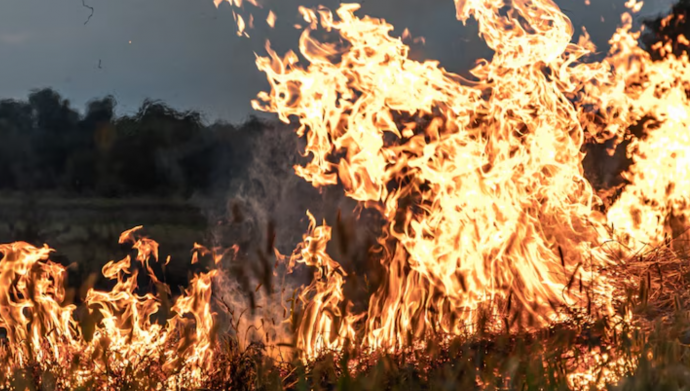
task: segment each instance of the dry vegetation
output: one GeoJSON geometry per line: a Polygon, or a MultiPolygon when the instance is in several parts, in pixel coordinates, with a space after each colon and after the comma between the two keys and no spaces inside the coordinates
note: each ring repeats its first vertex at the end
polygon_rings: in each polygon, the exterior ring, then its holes
{"type": "MultiPolygon", "coordinates": [[[[425,347],[389,354],[367,352],[352,348],[339,353],[327,353],[307,363],[295,358],[273,359],[270,354],[271,347],[258,343],[246,343],[246,330],[231,326],[219,335],[214,350],[213,372],[206,374],[201,390],[277,390],[281,389],[316,390],[457,390],[487,389],[502,390],[569,390],[568,375],[584,367],[603,377],[612,362],[593,362],[590,352],[610,352],[609,357],[637,360],[635,368],[618,368],[622,379],[608,388],[620,390],[674,390],[690,387],[690,277],[690,251],[685,233],[678,228],[676,237],[670,237],[660,246],[645,249],[634,256],[619,260],[619,266],[606,271],[617,284],[617,313],[632,311],[634,320],[619,333],[606,333],[612,326],[609,318],[592,319],[587,313],[572,313],[571,321],[535,332],[512,334],[492,334],[485,325],[498,320],[482,318],[476,335],[451,338],[430,334],[425,347]]],[[[168,244],[182,262],[188,260],[190,237],[222,243],[243,242],[244,266],[259,262],[257,249],[263,249],[267,243],[286,248],[292,247],[296,239],[285,234],[303,231],[302,224],[293,215],[307,203],[321,215],[336,216],[344,198],[307,190],[281,167],[289,167],[296,157],[294,152],[282,155],[272,148],[256,148],[261,151],[243,183],[234,185],[233,192],[236,196],[231,202],[216,207],[228,214],[229,227],[213,229],[204,237],[204,218],[180,204],[181,212],[147,216],[142,210],[129,216],[138,221],[150,222],[146,233],[168,244]],[[289,208],[291,200],[298,206],[289,208]]],[[[366,301],[377,283],[376,254],[367,251],[377,230],[358,228],[365,225],[376,226],[376,218],[365,214],[360,217],[370,224],[355,223],[354,216],[334,220],[334,241],[328,251],[347,261],[342,265],[353,275],[345,289],[355,302],[366,301]]],[[[100,224],[80,213],[72,214],[75,224],[63,229],[73,233],[61,236],[66,242],[54,246],[93,248],[88,260],[103,262],[116,254],[102,255],[127,223],[102,214],[113,201],[92,201],[90,207],[103,210],[94,214],[110,224],[100,224]]],[[[81,390],[141,390],[160,389],[169,376],[157,361],[147,361],[116,371],[107,369],[81,390]]],[[[4,388],[20,390],[60,390],[78,374],[72,370],[89,357],[74,356],[74,368],[42,362],[37,357],[9,378],[0,380],[4,388]]],[[[1,226],[16,239],[33,235],[37,238],[59,229],[52,224],[39,224],[60,219],[51,216],[50,205],[60,213],[60,205],[72,203],[64,200],[43,201],[43,207],[12,208],[13,199],[4,199],[5,211],[25,211],[28,215],[12,220],[25,223],[1,226]]],[[[295,149],[278,133],[269,133],[255,142],[295,149]]],[[[234,267],[231,278],[250,278],[252,272],[241,273],[234,267]]],[[[244,283],[245,295],[255,295],[255,283],[244,283]]],[[[70,280],[76,286],[84,280],[70,280]]]]}
{"type": "MultiPolygon", "coordinates": [[[[246,337],[240,329],[221,334],[216,342],[213,367],[199,390],[280,390],[284,389],[315,390],[457,390],[487,389],[502,390],[568,390],[568,374],[583,368],[599,368],[592,373],[603,377],[613,362],[594,362],[589,352],[610,352],[608,356],[638,361],[636,368],[618,368],[621,380],[607,388],[618,390],[677,390],[690,386],[690,293],[686,287],[690,279],[690,258],[679,238],[626,260],[623,267],[608,272],[627,278],[619,278],[617,310],[622,313],[631,308],[634,321],[624,326],[623,332],[612,335],[605,331],[612,327],[610,318],[593,319],[585,313],[571,312],[571,321],[538,331],[513,334],[492,334],[487,326],[494,319],[480,318],[479,332],[471,336],[450,338],[429,334],[426,347],[389,354],[375,353],[349,348],[340,353],[325,353],[317,359],[307,363],[294,359],[277,360],[269,357],[270,348],[260,343],[242,343],[246,337]]],[[[141,390],[160,389],[169,375],[158,362],[144,361],[137,365],[117,370],[106,369],[80,390],[141,390]]],[[[74,370],[85,357],[74,356],[72,368],[32,360],[9,378],[0,380],[7,389],[30,390],[60,390],[78,375],[74,370]]],[[[347,232],[336,232],[335,236],[347,241],[357,241],[347,232]]],[[[168,385],[166,389],[186,389],[168,385]]]]}
{"type": "MultiPolygon", "coordinates": [[[[274,282],[266,271],[275,259],[269,255],[274,247],[284,252],[293,248],[305,226],[302,213],[306,208],[334,222],[334,239],[327,252],[335,256],[349,276],[344,291],[356,307],[364,305],[381,280],[377,252],[370,251],[380,223],[376,217],[364,213],[356,224],[354,216],[340,216],[339,209],[352,210],[353,204],[347,204],[338,187],[319,194],[291,173],[290,167],[298,162],[296,141],[289,132],[267,132],[246,142],[248,149],[256,151],[241,180],[228,185],[232,200],[226,204],[224,196],[196,203],[208,213],[203,217],[182,210],[183,221],[164,222],[166,218],[175,218],[175,212],[151,218],[150,236],[170,244],[171,252],[183,254],[179,247],[197,240],[227,248],[237,244],[237,259],[225,260],[226,272],[250,304],[248,312],[236,313],[219,298],[215,309],[221,319],[214,342],[211,369],[204,374],[199,390],[479,390],[567,390],[573,388],[572,374],[586,373],[592,376],[581,381],[612,390],[678,390],[690,388],[690,249],[684,221],[672,222],[671,233],[662,244],[647,247],[634,254],[616,257],[617,242],[608,243],[616,264],[601,272],[615,287],[613,306],[619,317],[599,315],[590,307],[568,310],[568,321],[535,330],[506,333],[493,333],[492,323],[505,321],[479,315],[474,333],[453,337],[432,332],[403,350],[392,353],[366,351],[348,344],[339,352],[327,352],[305,363],[294,355],[275,358],[275,347],[248,338],[251,326],[242,323],[243,317],[260,317],[255,299],[274,282]],[[201,235],[207,221],[219,223],[201,235]],[[630,313],[630,321],[619,321],[630,313]]],[[[66,218],[45,218],[46,209],[32,202],[20,204],[27,215],[7,218],[15,223],[0,225],[0,233],[17,240],[39,241],[48,237],[62,238],[64,242],[50,245],[98,248],[84,258],[107,260],[99,243],[112,240],[128,224],[111,217],[113,222],[103,225],[86,218],[79,223],[79,212],[66,218]],[[69,226],[49,225],[46,220],[70,220],[69,226]]],[[[176,368],[163,368],[161,361],[145,360],[117,369],[106,367],[80,389],[93,390],[189,389],[167,381],[176,368]]],[[[43,357],[30,357],[21,368],[0,381],[0,388],[23,390],[62,390],[79,378],[79,364],[95,358],[74,353],[70,366],[45,361],[43,357]]],[[[585,164],[586,175],[603,195],[613,195],[625,183],[601,167],[612,162],[592,154],[585,164]]],[[[0,349],[0,362],[9,360],[10,351],[5,344],[0,349]]],[[[183,335],[160,348],[174,351],[183,335]]],[[[292,313],[285,318],[297,318],[300,310],[293,299],[292,313]]],[[[574,280],[575,272],[566,289],[584,289],[574,280]]],[[[109,349],[107,341],[95,352],[107,356],[109,349]]],[[[61,260],[62,264],[84,255],[76,253],[61,260]]],[[[88,315],[77,319],[88,330],[88,315]]],[[[10,201],[5,200],[5,210],[16,212],[10,201]]],[[[625,164],[616,163],[617,170],[626,170],[625,164]]],[[[624,142],[615,156],[621,159],[624,142]]],[[[171,270],[169,275],[185,274],[179,270],[171,270]]],[[[129,219],[147,220],[142,214],[129,219]]],[[[94,264],[85,266],[88,271],[97,269],[94,264]]],[[[197,267],[203,269],[208,263],[201,262],[197,267]]]]}

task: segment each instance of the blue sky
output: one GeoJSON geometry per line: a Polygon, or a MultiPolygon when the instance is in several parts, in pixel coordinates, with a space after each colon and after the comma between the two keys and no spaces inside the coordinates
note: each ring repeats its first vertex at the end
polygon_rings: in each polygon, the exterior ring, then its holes
{"type": "MultiPolygon", "coordinates": [[[[5,0],[0,3],[0,74],[4,75],[0,90],[0,98],[24,98],[32,88],[54,87],[72,102],[75,107],[82,108],[89,99],[111,94],[117,97],[119,113],[135,110],[145,97],[161,99],[180,109],[198,109],[204,111],[208,120],[222,119],[237,122],[252,114],[249,101],[266,86],[264,77],[254,67],[254,52],[263,53],[264,40],[269,39],[279,52],[296,47],[298,32],[291,26],[297,19],[297,6],[322,4],[335,9],[337,0],[264,0],[265,8],[254,12],[257,28],[250,39],[237,37],[230,7],[215,8],[212,0],[83,0],[95,10],[88,23],[84,24],[91,12],[78,0],[5,0]],[[278,19],[275,31],[263,27],[268,9],[274,9],[278,19]]],[[[476,25],[464,26],[455,20],[453,0],[364,0],[362,13],[384,18],[394,24],[398,33],[408,26],[413,36],[425,36],[427,45],[416,49],[416,57],[440,60],[443,67],[461,72],[487,51],[476,37],[476,25]]],[[[584,0],[556,0],[576,26],[586,26],[598,47],[604,46],[620,19],[625,0],[591,0],[591,6],[585,6],[584,0]]],[[[656,14],[669,8],[673,0],[652,0],[643,8],[642,15],[656,14]]]]}

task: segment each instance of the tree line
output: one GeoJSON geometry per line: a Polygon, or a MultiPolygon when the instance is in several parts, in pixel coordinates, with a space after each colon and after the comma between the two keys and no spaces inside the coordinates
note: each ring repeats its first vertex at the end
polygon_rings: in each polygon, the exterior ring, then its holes
{"type": "Polygon", "coordinates": [[[71,195],[115,197],[148,195],[157,196],[180,196],[187,197],[196,192],[223,191],[229,184],[230,176],[246,171],[246,164],[250,160],[252,140],[267,129],[266,124],[253,117],[238,127],[221,122],[206,126],[202,121],[200,113],[192,111],[178,111],[160,102],[146,100],[134,115],[115,116],[116,101],[110,96],[89,102],[83,115],[72,108],[69,102],[52,89],[42,89],[31,92],[26,100],[0,100],[0,191],[16,191],[29,192],[48,191],[71,195]]]}
{"type": "MultiPolygon", "coordinates": [[[[115,197],[146,195],[187,197],[196,192],[206,193],[226,190],[232,178],[245,172],[252,156],[252,147],[260,135],[271,127],[254,117],[239,126],[223,123],[204,125],[200,113],[193,111],[178,111],[159,101],[146,100],[134,115],[115,116],[116,100],[110,96],[88,102],[84,115],[72,108],[70,102],[50,88],[32,91],[26,100],[0,100],[0,191],[48,191],[71,195],[115,197]]],[[[656,60],[660,58],[658,42],[672,42],[674,54],[678,55],[689,50],[688,40],[679,39],[680,33],[690,40],[690,24],[687,19],[690,0],[680,0],[673,8],[670,17],[661,16],[643,21],[646,29],[640,40],[656,60]]]]}

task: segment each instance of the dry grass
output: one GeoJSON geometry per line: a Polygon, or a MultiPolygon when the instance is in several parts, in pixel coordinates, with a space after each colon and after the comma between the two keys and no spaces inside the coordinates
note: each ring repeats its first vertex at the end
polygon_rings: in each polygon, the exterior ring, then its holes
{"type": "MultiPolygon", "coordinates": [[[[619,266],[605,272],[617,282],[616,309],[620,314],[630,310],[634,315],[632,324],[615,333],[610,333],[612,319],[606,318],[596,319],[574,312],[572,321],[535,332],[516,334],[497,334],[484,330],[474,335],[449,339],[430,336],[424,349],[385,354],[348,349],[341,354],[327,353],[317,360],[306,364],[298,360],[275,361],[268,356],[268,349],[260,344],[240,344],[237,336],[224,336],[217,342],[212,366],[198,390],[469,390],[569,390],[568,375],[585,368],[591,368],[594,374],[601,374],[610,362],[593,364],[590,352],[608,352],[610,357],[621,357],[639,362],[635,369],[623,369],[619,383],[607,385],[611,390],[677,390],[690,388],[690,252],[684,232],[658,246],[647,248],[631,257],[619,260],[619,266]]],[[[68,390],[73,382],[77,367],[87,358],[73,357],[71,366],[53,363],[30,361],[21,369],[0,377],[0,389],[33,390],[68,390]]],[[[93,380],[79,390],[144,390],[163,389],[186,390],[180,385],[165,385],[169,375],[156,361],[143,361],[136,366],[115,371],[107,369],[93,376],[93,380]]],[[[343,246],[337,241],[356,242],[347,232],[348,224],[334,224],[334,246],[343,246]]],[[[8,351],[0,348],[0,362],[8,362],[8,351]]],[[[253,290],[256,284],[243,284],[253,290]]],[[[357,260],[353,260],[353,268],[357,268],[357,260]]]]}
{"type": "MultiPolygon", "coordinates": [[[[668,390],[687,389],[690,385],[690,334],[688,274],[690,259],[677,242],[670,240],[661,246],[639,254],[628,260],[615,272],[628,277],[620,283],[621,300],[617,304],[617,311],[633,310],[635,322],[618,333],[610,334],[611,319],[574,318],[569,322],[536,332],[517,334],[495,334],[485,331],[471,336],[454,338],[440,344],[438,336],[429,339],[424,349],[385,354],[348,349],[342,354],[328,353],[307,365],[299,361],[276,362],[267,357],[265,347],[254,343],[242,349],[234,336],[223,338],[217,345],[212,370],[199,390],[351,390],[569,390],[568,374],[589,367],[596,376],[608,366],[605,361],[594,366],[590,352],[609,352],[610,356],[638,360],[635,370],[623,370],[621,382],[607,386],[616,390],[668,390]]],[[[81,388],[85,390],[144,390],[155,389],[165,382],[165,373],[153,362],[116,372],[105,372],[95,377],[96,381],[81,388]]],[[[64,389],[62,379],[70,377],[70,369],[55,365],[44,371],[38,370],[38,363],[29,363],[24,369],[1,381],[15,389],[44,390],[64,389]]]]}

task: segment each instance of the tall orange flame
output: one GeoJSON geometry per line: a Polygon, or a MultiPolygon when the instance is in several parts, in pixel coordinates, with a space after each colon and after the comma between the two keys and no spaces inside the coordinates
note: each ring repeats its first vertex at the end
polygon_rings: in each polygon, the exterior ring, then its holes
{"type": "MultiPolygon", "coordinates": [[[[389,34],[393,27],[381,20],[353,15],[359,5],[341,5],[337,21],[328,10],[299,9],[308,25],[300,39],[300,51],[310,64],[302,69],[294,52],[281,58],[268,48],[271,57],[258,57],[257,66],[266,73],[273,91],[260,94],[254,108],[277,113],[284,122],[295,116],[301,122],[297,134],[307,138],[306,153],[312,156],[310,164],[295,167],[296,173],[317,187],[342,182],[349,197],[379,210],[387,221],[380,243],[386,250],[382,262],[387,272],[386,280],[370,300],[364,342],[369,347],[401,348],[409,335],[420,337],[431,331],[458,335],[472,327],[482,306],[489,306],[491,314],[505,317],[504,328],[527,322],[534,326],[559,318],[559,308],[565,305],[584,305],[609,290],[606,281],[596,276],[596,270],[608,261],[599,244],[603,218],[592,210],[598,199],[583,176],[581,148],[585,138],[576,107],[567,98],[581,90],[583,85],[602,73],[603,66],[581,65],[575,62],[590,51],[582,45],[572,44],[572,25],[551,1],[516,1],[505,18],[498,15],[504,1],[457,2],[458,15],[463,20],[471,15],[478,19],[481,35],[496,52],[491,62],[481,62],[472,72],[476,80],[469,82],[440,68],[435,61],[417,62],[408,58],[408,47],[389,34]],[[339,34],[340,42],[319,42],[310,34],[319,27],[339,34]],[[583,290],[566,289],[574,279],[587,287],[583,290]]],[[[314,352],[313,337],[300,342],[305,352],[314,352]]]]}
{"type": "MultiPolygon", "coordinates": [[[[640,10],[642,2],[630,0],[606,59],[594,62],[588,57],[595,49],[585,30],[575,44],[572,24],[552,0],[455,0],[458,20],[477,19],[480,36],[494,52],[492,59],[478,62],[469,81],[440,67],[438,62],[411,60],[408,46],[390,34],[394,27],[380,19],[356,16],[357,4],[341,4],[335,15],[325,8],[299,9],[306,24],[299,41],[299,51],[308,64],[304,67],[294,51],[279,57],[267,43],[268,57],[257,57],[256,64],[266,75],[271,88],[252,102],[254,109],[275,113],[283,122],[298,121],[297,135],[306,139],[307,164],[295,167],[296,173],[317,188],[341,183],[347,196],[380,213],[385,222],[379,241],[384,278],[363,312],[358,312],[343,291],[349,273],[326,252],[332,229],[309,214],[310,228],[291,257],[282,257],[288,272],[301,263],[314,269],[313,280],[296,295],[302,307],[296,328],[297,346],[307,360],[327,350],[342,350],[349,342],[368,349],[398,350],[412,346],[432,333],[442,337],[474,332],[479,319],[488,315],[492,332],[534,329],[567,318],[569,311],[627,319],[631,314],[613,314],[613,287],[603,270],[617,262],[608,252],[608,242],[623,244],[623,253],[683,232],[690,216],[687,191],[690,138],[683,130],[690,124],[688,56],[675,56],[670,42],[655,47],[665,58],[656,62],[636,44],[640,32],[633,31],[631,14],[640,10]],[[630,136],[629,127],[641,123],[646,135],[630,142],[627,151],[634,164],[624,176],[629,182],[606,210],[583,173],[583,143],[612,141],[615,146],[630,136]],[[317,40],[319,30],[329,31],[335,40],[317,40]]],[[[0,246],[0,327],[8,331],[10,363],[2,368],[8,371],[27,364],[76,366],[77,375],[66,386],[73,387],[113,371],[123,373],[143,362],[157,361],[172,385],[198,386],[212,370],[217,324],[211,304],[216,270],[197,275],[183,295],[175,301],[165,322],[154,321],[171,291],[155,274],[153,264],[159,260],[157,243],[137,235],[140,226],[121,234],[120,243],[131,242],[138,256],[106,264],[102,274],[116,283],[110,293],[90,289],[84,299],[95,324],[89,333],[75,318],[76,306],[66,303],[65,268],[48,260],[51,250],[18,243],[0,246]],[[156,293],[138,293],[137,280],[141,269],[156,288],[156,293]]],[[[572,384],[583,385],[615,380],[615,370],[598,379],[585,369],[570,376],[572,384]]],[[[244,19],[235,13],[239,35],[246,35],[244,19]]],[[[593,353],[593,362],[607,361],[608,353],[593,353]]],[[[621,359],[611,361],[623,368],[634,364],[621,359]]],[[[273,27],[276,17],[271,11],[266,22],[273,27]]],[[[195,252],[213,253],[196,244],[195,252]]],[[[231,0],[233,7],[242,7],[242,0],[231,0]]]]}
{"type": "Polygon", "coordinates": [[[51,251],[48,247],[36,248],[26,243],[17,243],[0,246],[3,257],[0,263],[0,326],[8,332],[10,361],[3,366],[7,378],[11,378],[13,371],[28,364],[34,364],[45,370],[57,365],[73,373],[60,380],[64,388],[74,388],[103,377],[105,386],[118,388],[112,382],[112,373],[133,377],[125,381],[136,382],[134,369],[151,362],[158,362],[170,385],[187,387],[199,384],[211,369],[211,355],[216,342],[216,327],[211,306],[211,285],[215,270],[195,276],[186,292],[175,301],[171,308],[173,314],[165,323],[153,322],[152,318],[158,314],[162,302],[170,293],[169,288],[157,278],[149,262],[158,260],[158,243],[144,237],[136,237],[140,226],[121,234],[120,243],[130,242],[137,251],[136,261],[140,262],[150,279],[157,286],[157,293],[137,294],[138,269],[134,268],[129,256],[117,262],[111,261],[103,267],[103,276],[116,282],[112,291],[100,291],[89,289],[84,300],[91,316],[96,318],[94,329],[86,333],[75,319],[75,305],[65,305],[65,267],[47,260],[51,251]]]}

